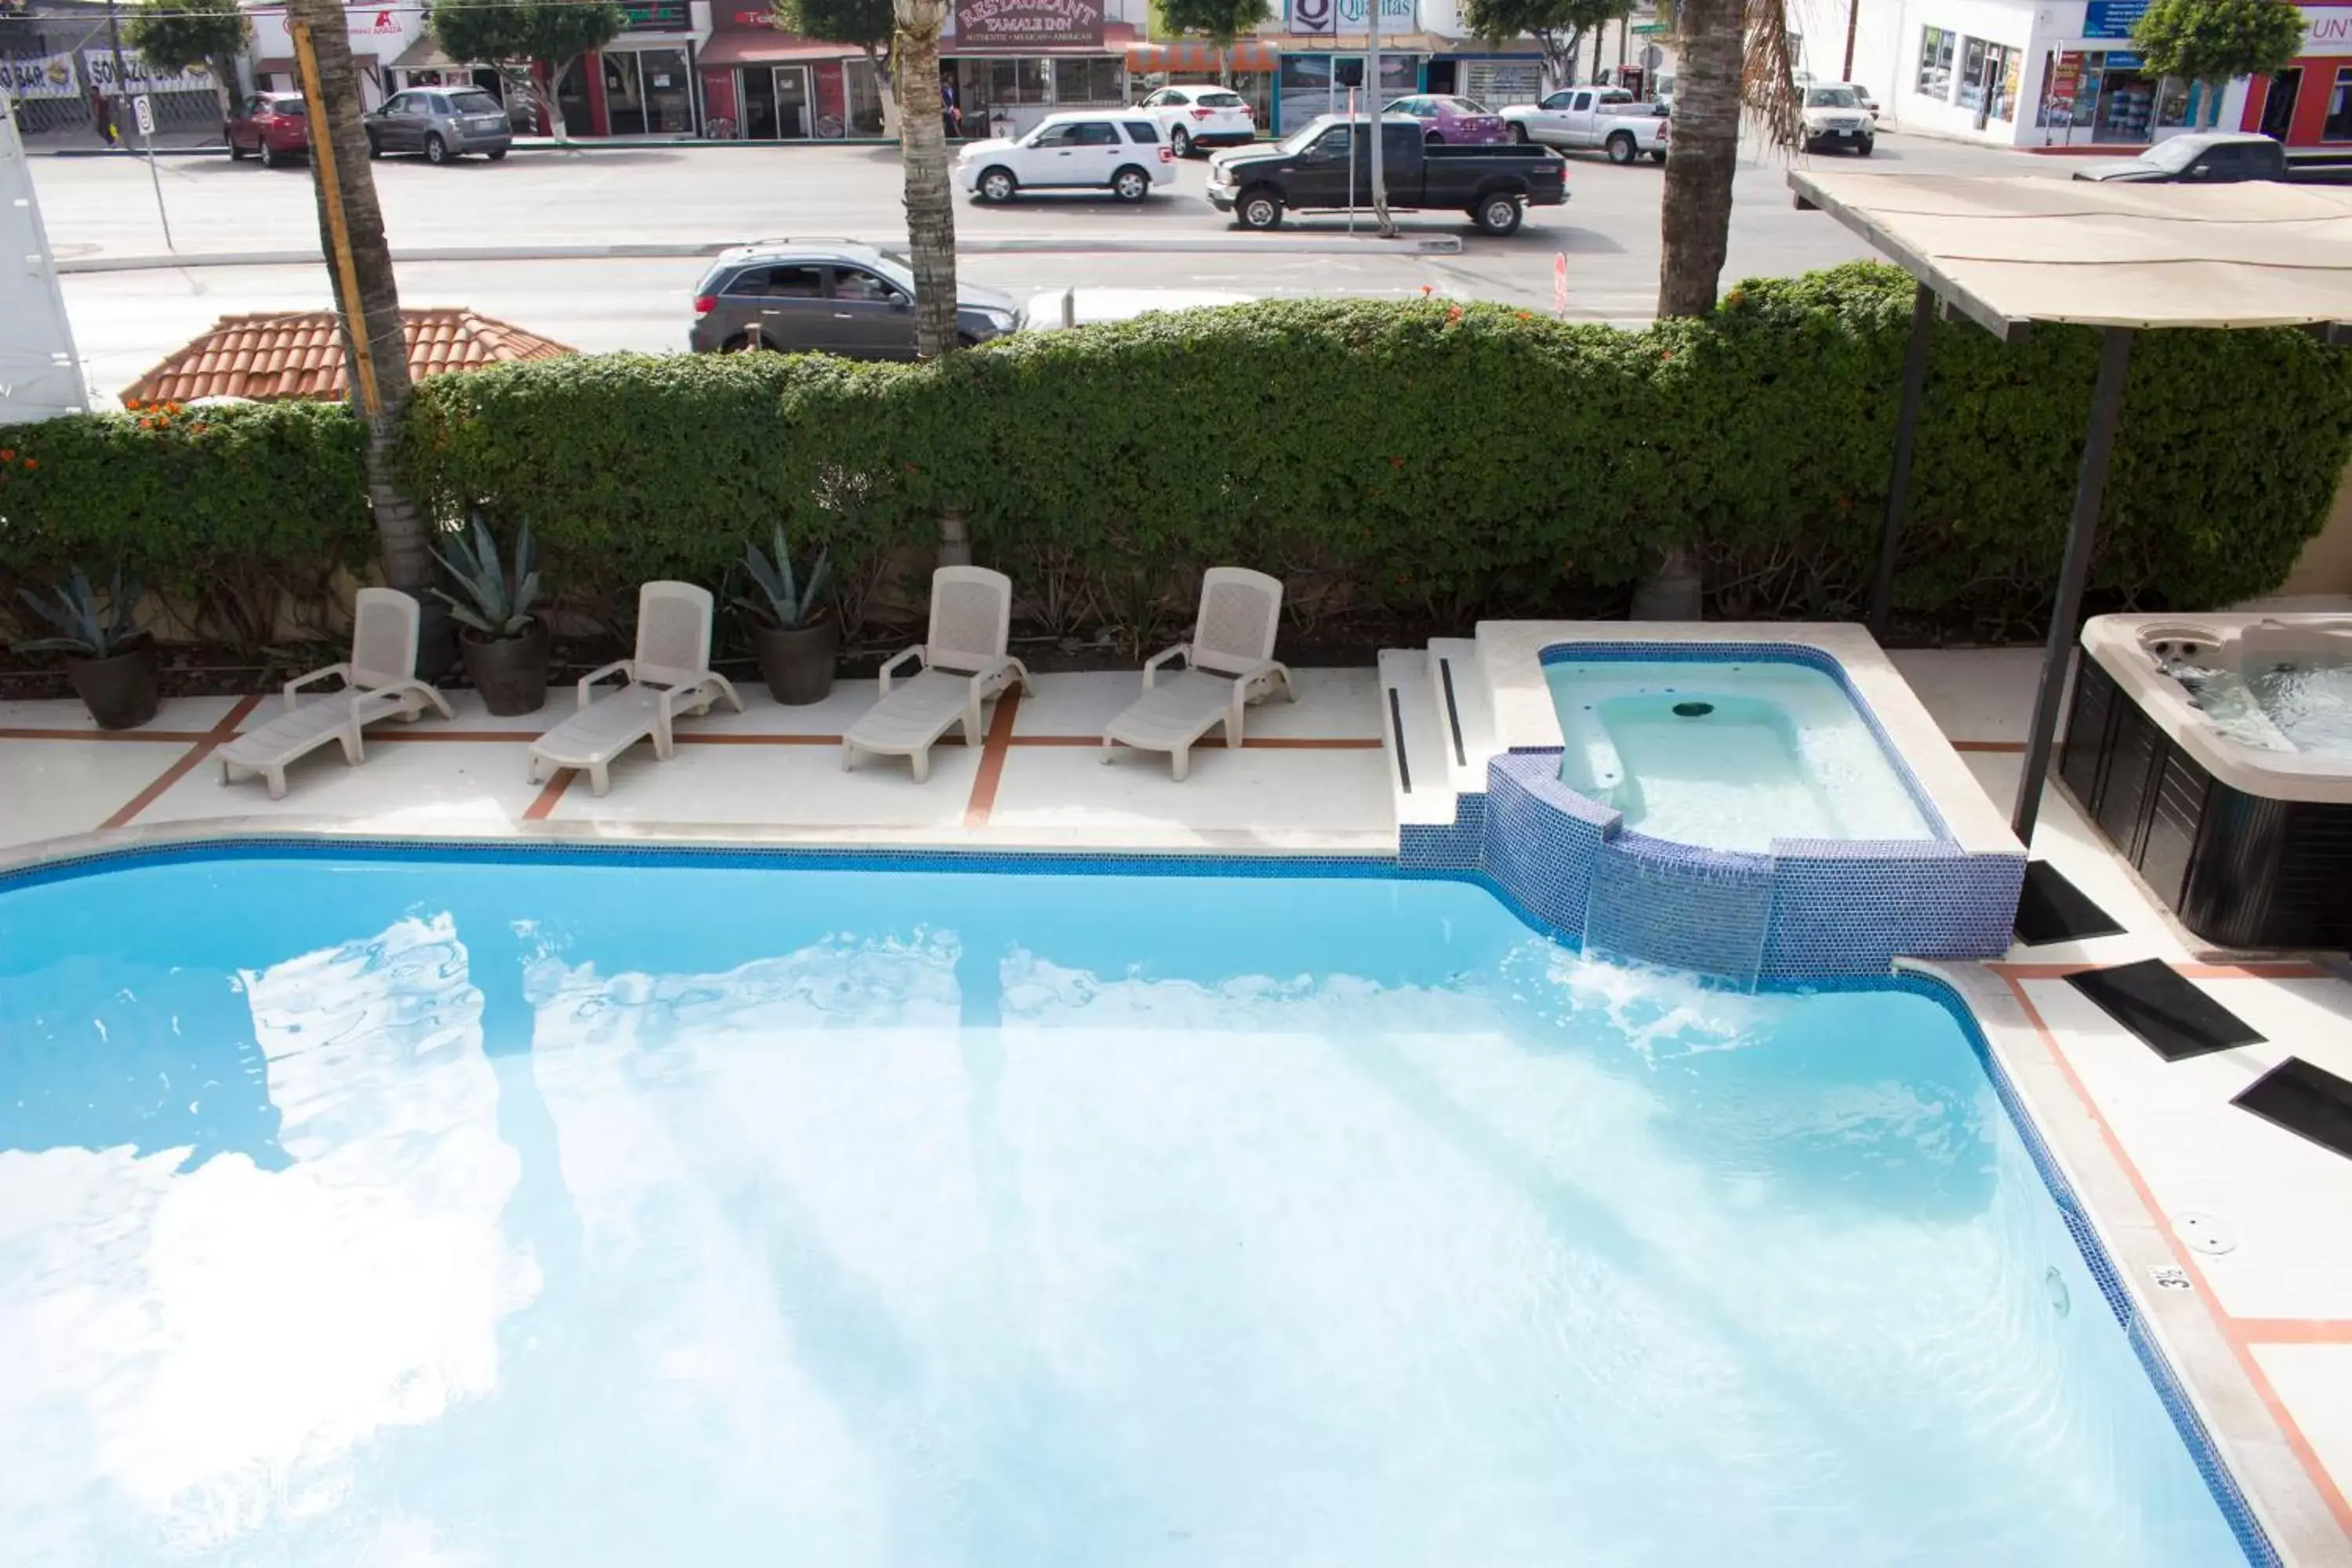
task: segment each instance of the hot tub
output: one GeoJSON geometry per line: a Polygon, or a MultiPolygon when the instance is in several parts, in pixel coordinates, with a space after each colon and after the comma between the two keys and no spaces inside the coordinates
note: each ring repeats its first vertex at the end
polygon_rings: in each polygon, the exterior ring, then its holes
{"type": "Polygon", "coordinates": [[[2110,839],[2196,935],[2234,947],[2341,948],[2352,945],[2352,615],[2103,616],[2088,622],[2060,767],[2065,784],[2110,839]]]}

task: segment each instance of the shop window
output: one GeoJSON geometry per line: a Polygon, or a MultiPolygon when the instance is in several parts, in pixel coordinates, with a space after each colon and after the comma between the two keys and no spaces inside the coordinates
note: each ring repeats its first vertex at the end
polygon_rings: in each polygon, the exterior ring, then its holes
{"type": "Polygon", "coordinates": [[[2327,111],[2322,126],[2322,139],[2330,142],[2352,142],[2352,68],[2339,68],[2327,105],[2327,111]]]}
{"type": "Polygon", "coordinates": [[[2020,51],[1982,39],[1967,38],[1962,54],[1962,69],[1958,89],[1958,103],[1984,120],[2010,121],[2014,118],[2020,51]]]}
{"type": "Polygon", "coordinates": [[[648,48],[637,52],[647,130],[654,133],[691,133],[694,129],[694,108],[687,50],[680,48],[648,48]]]}
{"type": "Polygon", "coordinates": [[[1957,34],[1933,26],[1923,27],[1923,38],[1916,77],[1916,91],[1947,102],[1951,100],[1954,58],[1958,40],[1957,34]]]}
{"type": "Polygon", "coordinates": [[[1055,102],[1065,105],[1097,104],[1117,104],[1125,102],[1124,62],[1116,58],[1059,58],[1053,61],[1055,102]]]}
{"type": "Polygon", "coordinates": [[[883,135],[884,130],[883,114],[874,66],[869,60],[858,59],[847,63],[845,68],[847,114],[852,134],[869,137],[883,135]]]}
{"type": "Polygon", "coordinates": [[[1534,102],[1541,92],[1541,62],[1537,60],[1462,61],[1458,73],[1462,95],[1495,107],[1534,102]]]}
{"type": "MultiPolygon", "coordinates": [[[[986,102],[1000,105],[1045,105],[1051,101],[1046,59],[1033,58],[998,58],[984,63],[988,71],[986,102]]],[[[970,61],[967,68],[982,66],[983,62],[970,61]]]]}

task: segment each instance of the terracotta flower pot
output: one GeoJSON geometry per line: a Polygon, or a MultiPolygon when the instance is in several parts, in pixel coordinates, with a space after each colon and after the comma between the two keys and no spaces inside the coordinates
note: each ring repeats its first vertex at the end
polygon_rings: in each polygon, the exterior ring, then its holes
{"type": "Polygon", "coordinates": [[[542,621],[519,637],[488,639],[469,630],[458,639],[468,680],[481,696],[488,712],[496,716],[513,716],[537,711],[545,705],[551,640],[542,621]]]}
{"type": "Polygon", "coordinates": [[[68,680],[100,727],[110,731],[137,727],[155,717],[160,701],[156,653],[152,642],[142,637],[114,655],[101,658],[65,658],[64,662],[68,680]]]}
{"type": "Polygon", "coordinates": [[[753,627],[754,652],[762,675],[773,699],[782,705],[806,705],[823,700],[831,692],[839,645],[839,624],[829,618],[802,628],[783,629],[762,626],[753,627]]]}

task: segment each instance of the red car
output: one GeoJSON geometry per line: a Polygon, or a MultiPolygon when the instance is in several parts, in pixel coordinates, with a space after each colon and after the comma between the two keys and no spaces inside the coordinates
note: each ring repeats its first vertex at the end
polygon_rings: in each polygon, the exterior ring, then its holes
{"type": "Polygon", "coordinates": [[[265,167],[278,167],[294,155],[307,156],[309,150],[307,112],[303,98],[297,93],[266,92],[253,96],[239,114],[226,121],[226,139],[232,162],[255,153],[265,167]]]}

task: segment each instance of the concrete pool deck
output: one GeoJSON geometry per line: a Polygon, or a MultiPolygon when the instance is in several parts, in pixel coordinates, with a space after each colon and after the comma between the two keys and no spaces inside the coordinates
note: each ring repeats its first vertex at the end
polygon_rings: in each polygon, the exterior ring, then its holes
{"type": "MultiPolygon", "coordinates": [[[[1134,675],[1044,675],[1034,698],[999,707],[983,748],[940,747],[929,782],[914,785],[904,763],[873,758],[844,774],[837,736],[872,698],[872,682],[845,682],[825,704],[788,710],[747,689],[747,712],[695,721],[668,763],[641,747],[614,767],[611,793],[600,800],[566,774],[543,786],[526,782],[526,742],[569,710],[568,692],[525,719],[492,720],[459,693],[457,720],[375,731],[364,766],[348,769],[331,747],[295,767],[281,803],[251,781],[222,788],[210,752],[242,726],[261,721],[276,700],[177,699],[142,731],[101,736],[74,702],[0,702],[0,868],[76,849],[257,831],[430,837],[691,841],[1288,854],[1394,855],[1399,815],[1381,685],[1372,669],[1299,670],[1299,701],[1252,710],[1247,747],[1202,746],[1186,784],[1172,783],[1165,757],[1122,752],[1108,767],[1097,761],[1100,724],[1134,692],[1134,675]]],[[[2343,964],[2212,952],[2173,924],[2054,785],[2033,847],[2126,928],[2117,936],[2012,950],[2001,962],[1937,966],[1974,1006],[2011,1081],[2094,1217],[2131,1292],[2285,1563],[2352,1563],[2352,1163],[2231,1105],[2230,1096],[2289,1054],[2352,1078],[2352,981],[2343,964]],[[2072,971],[2154,957],[2170,964],[2269,1037],[2266,1042],[2167,1065],[2065,983],[2072,971]],[[2200,1250],[2176,1229],[2187,1215],[2228,1250],[2200,1250]]],[[[2004,817],[2019,771],[2040,650],[1897,652],[1894,663],[2004,817]]]]}

